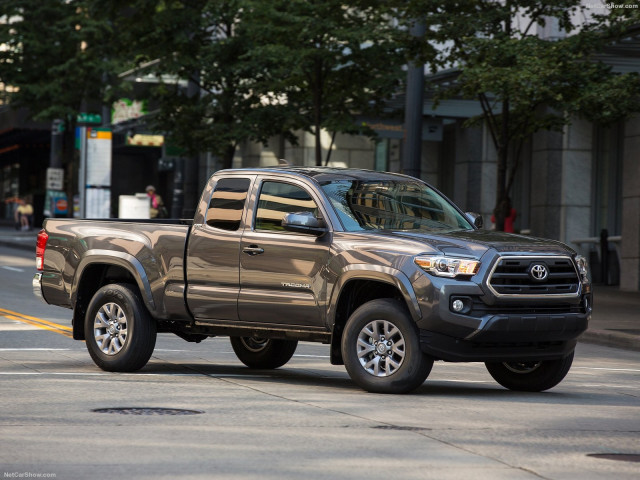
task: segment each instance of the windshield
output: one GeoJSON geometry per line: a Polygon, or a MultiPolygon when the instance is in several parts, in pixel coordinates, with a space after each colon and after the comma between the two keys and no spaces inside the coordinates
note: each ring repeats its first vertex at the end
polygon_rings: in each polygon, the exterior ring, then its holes
{"type": "Polygon", "coordinates": [[[445,232],[457,230],[472,230],[472,225],[447,200],[425,184],[409,180],[382,180],[378,181],[341,180],[324,182],[320,185],[339,217],[346,231],[379,230],[405,230],[429,232],[445,232]]]}

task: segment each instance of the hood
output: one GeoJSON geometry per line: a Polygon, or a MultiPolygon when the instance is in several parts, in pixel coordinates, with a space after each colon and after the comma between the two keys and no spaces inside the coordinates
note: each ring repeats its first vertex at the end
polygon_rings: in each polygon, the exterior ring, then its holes
{"type": "Polygon", "coordinates": [[[376,234],[389,240],[398,239],[417,241],[441,254],[471,256],[479,259],[486,252],[491,249],[501,253],[521,254],[542,254],[571,255],[575,253],[570,247],[558,241],[496,231],[482,230],[465,230],[446,233],[425,233],[401,231],[377,231],[376,234]]]}

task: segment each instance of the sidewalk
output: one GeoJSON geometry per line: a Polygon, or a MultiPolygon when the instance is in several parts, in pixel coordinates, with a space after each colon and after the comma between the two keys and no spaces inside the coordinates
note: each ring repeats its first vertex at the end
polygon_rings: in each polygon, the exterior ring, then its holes
{"type": "MultiPolygon", "coordinates": [[[[582,342],[632,350],[640,352],[640,292],[621,292],[618,287],[597,285],[594,288],[594,312],[588,330],[579,338],[582,342]]],[[[33,254],[35,263],[35,248],[38,229],[27,232],[18,231],[11,227],[0,225],[0,245],[7,246],[28,251],[33,254]]]]}

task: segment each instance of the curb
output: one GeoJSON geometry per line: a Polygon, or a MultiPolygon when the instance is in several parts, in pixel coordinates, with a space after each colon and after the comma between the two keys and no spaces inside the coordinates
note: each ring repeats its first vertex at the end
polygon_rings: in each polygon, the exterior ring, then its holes
{"type": "Polygon", "coordinates": [[[587,330],[579,337],[578,341],[581,342],[622,349],[636,351],[640,351],[640,337],[636,335],[609,330],[587,330]]]}
{"type": "Polygon", "coordinates": [[[15,240],[11,241],[5,240],[0,238],[0,245],[6,247],[18,249],[32,252],[35,259],[35,247],[36,249],[35,240],[31,237],[29,237],[20,242],[16,242],[15,240]]]}

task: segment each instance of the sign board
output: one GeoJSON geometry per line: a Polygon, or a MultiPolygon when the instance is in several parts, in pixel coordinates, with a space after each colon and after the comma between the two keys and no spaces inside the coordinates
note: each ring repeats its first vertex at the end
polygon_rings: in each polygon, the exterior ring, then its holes
{"type": "Polygon", "coordinates": [[[63,190],[64,184],[64,168],[47,168],[46,190],[63,190]]]}
{"type": "MultiPolygon", "coordinates": [[[[373,130],[381,138],[404,139],[405,133],[404,124],[390,119],[380,119],[362,118],[360,121],[362,126],[367,126],[373,130]]],[[[443,127],[442,120],[438,118],[423,118],[422,125],[422,141],[442,141],[443,135],[443,127]]]]}
{"type": "Polygon", "coordinates": [[[106,128],[86,128],[85,142],[84,179],[84,189],[81,202],[85,208],[81,211],[85,218],[110,218],[111,208],[112,146],[112,132],[106,128]]]}
{"type": "Polygon", "coordinates": [[[126,98],[123,98],[113,103],[111,115],[111,122],[113,125],[130,120],[140,118],[148,113],[146,101],[131,100],[126,98]]]}
{"type": "Polygon", "coordinates": [[[107,187],[111,186],[111,173],[112,133],[110,130],[101,128],[87,128],[87,152],[86,163],[87,173],[85,183],[88,186],[94,186],[107,187]]]}
{"type": "Polygon", "coordinates": [[[76,120],[78,124],[88,124],[99,125],[103,122],[100,114],[90,113],[83,112],[78,114],[76,120]]]}

